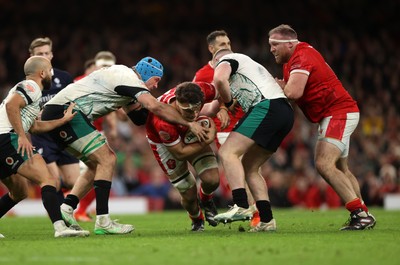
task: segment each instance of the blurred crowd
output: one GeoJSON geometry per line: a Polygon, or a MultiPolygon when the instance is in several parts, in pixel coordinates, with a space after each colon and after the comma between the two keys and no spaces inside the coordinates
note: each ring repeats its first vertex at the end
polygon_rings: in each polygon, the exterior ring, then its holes
{"type": "MultiPolygon", "coordinates": [[[[82,74],[85,60],[90,59],[100,50],[110,50],[116,55],[118,64],[131,65],[144,56],[150,55],[160,60],[166,69],[159,87],[158,95],[173,87],[180,82],[192,80],[194,73],[210,59],[205,38],[208,33],[216,29],[225,29],[228,33],[234,50],[248,55],[265,66],[273,76],[281,77],[281,66],[276,65],[270,52],[266,37],[269,29],[283,23],[291,24],[297,31],[300,41],[304,40],[317,48],[323,55],[351,95],[357,100],[361,113],[360,124],[351,139],[349,166],[360,182],[364,200],[368,206],[382,205],[386,193],[400,193],[400,50],[396,48],[400,35],[395,26],[387,21],[396,21],[394,10],[399,8],[399,1],[389,1],[373,9],[364,6],[363,1],[327,1],[320,5],[318,1],[309,0],[298,3],[283,1],[254,1],[254,5],[249,5],[248,1],[236,1],[230,5],[212,1],[189,1],[184,4],[179,1],[103,1],[95,10],[90,1],[62,1],[53,8],[48,0],[24,1],[18,4],[14,1],[0,0],[0,99],[2,100],[9,89],[23,77],[23,64],[27,57],[29,43],[36,37],[48,36],[53,40],[54,66],[67,71],[74,77],[82,74]],[[45,7],[51,10],[44,13],[45,7]],[[293,5],[289,11],[286,6],[293,5]]],[[[281,207],[305,207],[309,208],[340,207],[342,203],[336,194],[317,174],[313,164],[313,146],[316,140],[316,127],[305,119],[300,111],[296,111],[296,121],[293,129],[273,158],[263,166],[262,172],[269,186],[272,206],[281,207]]],[[[145,138],[145,128],[134,126],[130,122],[119,120],[118,125],[118,137],[109,141],[118,156],[118,163],[113,184],[113,196],[141,195],[150,197],[153,209],[180,208],[180,196],[171,186],[156,162],[145,138]]],[[[221,175],[222,181],[217,197],[220,208],[230,204],[229,188],[221,175]]],[[[33,189],[32,196],[38,196],[33,189]]]]}

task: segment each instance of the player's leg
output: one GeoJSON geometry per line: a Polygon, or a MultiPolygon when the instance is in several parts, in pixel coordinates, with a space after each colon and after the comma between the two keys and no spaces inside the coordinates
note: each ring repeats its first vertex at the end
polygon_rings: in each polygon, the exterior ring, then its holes
{"type": "Polygon", "coordinates": [[[2,180],[3,183],[7,188],[9,192],[3,195],[0,199],[0,218],[3,216],[13,207],[19,202],[26,198],[28,195],[29,184],[27,179],[18,174],[15,174],[2,180]]]}
{"type": "Polygon", "coordinates": [[[96,220],[94,232],[101,235],[106,234],[124,234],[132,232],[135,228],[129,224],[121,224],[111,220],[109,213],[109,199],[113,175],[116,161],[116,157],[113,151],[109,148],[108,144],[103,144],[91,154],[87,156],[90,162],[87,164],[89,169],[82,175],[78,179],[71,192],[71,193],[83,198],[91,188],[93,185],[94,187],[96,199],[96,220]],[[94,173],[94,180],[93,177],[93,171],[94,173]],[[93,162],[93,165],[89,164],[93,162]]]}
{"type": "Polygon", "coordinates": [[[58,167],[61,172],[62,180],[64,186],[68,189],[72,189],[74,184],[79,176],[80,174],[80,167],[78,161],[74,163],[64,164],[59,164],[58,167]]]}
{"type": "Polygon", "coordinates": [[[83,230],[77,230],[69,228],[66,226],[62,218],[57,198],[56,191],[56,181],[53,177],[48,170],[45,162],[42,157],[38,154],[36,154],[28,161],[22,164],[18,169],[18,174],[24,177],[37,184],[41,187],[41,191],[43,204],[54,226],[55,232],[55,237],[83,236],[88,236],[90,232],[83,230]]]}
{"type": "Polygon", "coordinates": [[[264,178],[260,173],[260,167],[269,159],[273,152],[268,151],[261,147],[256,144],[255,143],[243,157],[242,161],[245,173],[246,181],[252,194],[259,212],[260,218],[260,222],[253,228],[259,231],[276,231],[276,223],[273,217],[271,206],[268,194],[268,190],[267,185],[264,178]]]}
{"type": "MultiPolygon", "coordinates": [[[[85,172],[82,170],[78,160],[67,153],[63,152],[60,157],[58,161],[59,165],[58,164],[59,168],[62,173],[62,181],[64,186],[69,189],[72,189],[74,184],[75,184],[82,171],[82,175],[85,172]]],[[[91,203],[95,200],[95,193],[92,187],[87,194],[81,198],[77,209],[74,214],[75,219],[78,221],[90,222],[93,219],[86,213],[87,209],[91,203]]],[[[87,167],[85,164],[85,171],[87,167]]],[[[91,179],[92,177],[88,178],[91,179]]]]}
{"type": "Polygon", "coordinates": [[[218,214],[214,219],[220,222],[229,222],[241,220],[251,219],[253,210],[249,209],[249,205],[245,187],[245,178],[243,166],[241,160],[242,155],[245,154],[255,141],[237,132],[231,132],[226,142],[221,147],[218,154],[224,169],[227,180],[232,191],[232,194],[234,205],[228,212],[218,214]]]}
{"type": "Polygon", "coordinates": [[[369,214],[360,196],[359,186],[354,177],[347,169],[347,162],[345,158],[348,156],[350,135],[355,129],[358,123],[359,117],[359,113],[347,113],[324,118],[321,122],[319,128],[319,139],[316,145],[315,154],[315,163],[317,170],[321,175],[345,203],[346,208],[350,213],[350,222],[343,227],[342,230],[360,230],[372,228],[376,222],[374,217],[369,214]]]}
{"type": "MultiPolygon", "coordinates": [[[[256,208],[254,199],[251,193],[247,184],[247,182],[245,186],[245,187],[248,200],[250,207],[252,207],[254,211],[253,212],[253,216],[251,222],[251,226],[255,226],[259,223],[260,219],[258,211],[256,208]]],[[[230,132],[217,132],[216,140],[214,141],[219,150],[222,144],[224,144],[229,135],[230,132]]],[[[223,169],[222,164],[220,168],[221,174],[223,171],[223,169]]]]}
{"type": "Polygon", "coordinates": [[[329,142],[325,141],[319,140],[316,145],[315,154],[315,165],[318,172],[333,188],[345,203],[353,200],[357,198],[357,196],[354,190],[351,182],[344,173],[337,168],[336,164],[339,159],[341,152],[335,145],[329,142]]]}
{"type": "Polygon", "coordinates": [[[214,220],[214,216],[218,214],[215,204],[213,199],[215,190],[219,187],[219,178],[218,163],[216,157],[214,153],[208,145],[200,154],[190,161],[194,169],[199,177],[201,181],[199,192],[200,205],[204,210],[205,217],[208,223],[212,226],[216,226],[218,222],[214,220]]]}
{"type": "Polygon", "coordinates": [[[349,179],[354,191],[358,198],[362,199],[360,188],[359,184],[356,178],[349,169],[348,166],[348,157],[341,157],[337,162],[337,168],[344,173],[347,177],[349,179]]]}
{"type": "MultiPolygon", "coordinates": [[[[218,155],[224,168],[225,174],[227,178],[233,193],[234,193],[234,190],[241,189],[245,192],[245,178],[244,173],[243,166],[241,162],[241,157],[248,149],[253,143],[254,141],[236,132],[231,132],[227,140],[221,147],[219,150],[218,155]]],[[[245,197],[237,201],[234,200],[235,203],[239,203],[238,206],[248,208],[247,196],[242,196],[245,197]]]]}
{"type": "Polygon", "coordinates": [[[62,191],[61,183],[61,179],[62,177],[58,167],[55,161],[53,162],[47,162],[47,167],[50,173],[56,181],[57,197],[58,197],[59,205],[61,205],[62,204],[64,199],[64,195],[62,191]]]}
{"type": "Polygon", "coordinates": [[[178,172],[183,174],[175,174],[167,175],[171,183],[179,192],[181,196],[181,204],[183,208],[187,211],[192,221],[192,231],[204,231],[204,217],[200,207],[199,202],[197,196],[197,190],[196,181],[192,173],[188,169],[186,162],[184,163],[180,163],[178,172]]]}

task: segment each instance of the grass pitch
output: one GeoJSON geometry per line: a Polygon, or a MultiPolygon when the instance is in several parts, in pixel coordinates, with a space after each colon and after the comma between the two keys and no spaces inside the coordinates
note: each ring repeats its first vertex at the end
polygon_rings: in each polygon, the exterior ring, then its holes
{"type": "Polygon", "coordinates": [[[5,217],[0,220],[0,232],[7,237],[0,240],[0,264],[55,264],[59,265],[68,264],[125,264],[191,265],[200,264],[232,265],[239,264],[298,264],[311,265],[316,264],[333,265],[361,264],[400,265],[400,211],[386,211],[376,208],[371,211],[377,219],[376,229],[365,231],[338,231],[348,217],[346,209],[322,211],[275,209],[274,216],[277,221],[278,231],[271,233],[255,233],[239,232],[240,225],[248,230],[248,222],[237,222],[225,226],[221,224],[215,228],[207,225],[204,232],[194,233],[190,231],[190,221],[185,211],[171,211],[141,215],[112,216],[120,219],[121,223],[133,223],[136,229],[132,234],[117,236],[98,236],[93,234],[94,223],[82,223],[83,227],[91,231],[90,238],[53,238],[53,230],[49,220],[44,217],[5,217]]]}

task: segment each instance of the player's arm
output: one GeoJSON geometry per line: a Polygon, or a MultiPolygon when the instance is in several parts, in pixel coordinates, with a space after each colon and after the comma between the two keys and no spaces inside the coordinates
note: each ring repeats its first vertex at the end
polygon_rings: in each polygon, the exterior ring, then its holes
{"type": "Polygon", "coordinates": [[[220,102],[219,104],[218,100],[213,100],[213,101],[209,103],[205,103],[201,110],[199,114],[200,115],[211,117],[214,117],[219,110],[220,102]]]}
{"type": "Polygon", "coordinates": [[[200,151],[206,146],[207,146],[214,141],[216,133],[216,129],[215,125],[211,119],[210,122],[210,129],[208,133],[208,138],[206,141],[202,142],[197,142],[189,144],[184,144],[183,140],[179,141],[176,145],[170,146],[166,146],[169,152],[177,159],[183,161],[183,160],[187,160],[191,157],[196,154],[200,151]]]}
{"type": "MultiPolygon", "coordinates": [[[[122,108],[125,113],[126,113],[126,117],[128,117],[134,124],[138,126],[143,125],[146,123],[148,114],[149,111],[145,108],[143,108],[141,104],[139,102],[135,102],[137,103],[130,104],[122,108]]],[[[116,113],[120,116],[121,116],[121,113],[120,112],[116,113]]]]}
{"type": "Polygon", "coordinates": [[[32,157],[34,148],[28,139],[26,134],[23,128],[21,116],[20,112],[22,108],[23,108],[27,105],[24,99],[21,95],[17,93],[13,93],[13,95],[9,98],[5,104],[7,115],[15,133],[18,135],[18,147],[17,152],[24,156],[25,152],[29,157],[32,157]]]}
{"type": "Polygon", "coordinates": [[[295,100],[299,99],[303,95],[305,87],[307,83],[308,79],[308,75],[304,73],[296,72],[290,74],[288,81],[286,84],[280,80],[277,81],[279,85],[280,85],[288,99],[295,100]]]}
{"type": "Polygon", "coordinates": [[[36,120],[35,121],[29,130],[30,133],[35,134],[44,133],[52,130],[72,120],[73,118],[77,113],[78,112],[73,112],[73,109],[75,105],[75,103],[71,103],[68,107],[64,112],[64,116],[62,118],[53,120],[46,121],[36,120]]]}
{"type": "Polygon", "coordinates": [[[191,144],[184,144],[182,140],[179,143],[173,146],[167,146],[168,151],[177,159],[182,161],[187,160],[194,155],[200,151],[206,146],[210,144],[206,144],[206,142],[199,142],[191,144]]]}
{"type": "Polygon", "coordinates": [[[174,108],[166,104],[160,102],[154,97],[145,89],[140,87],[118,86],[114,90],[119,94],[125,96],[129,96],[136,99],[143,107],[152,112],[157,116],[169,122],[176,124],[180,124],[187,127],[202,141],[206,140],[208,129],[203,127],[195,122],[189,122],[183,119],[179,112],[174,108]]]}
{"type": "Polygon", "coordinates": [[[159,117],[171,123],[178,124],[182,124],[180,125],[186,126],[202,141],[207,140],[208,129],[203,127],[196,122],[189,122],[185,120],[177,110],[168,104],[162,103],[158,101],[152,95],[148,94],[143,94],[138,97],[138,100],[143,106],[145,108],[152,112],[159,117]]]}
{"type": "Polygon", "coordinates": [[[114,139],[118,136],[117,125],[117,111],[119,111],[120,110],[116,110],[104,116],[104,121],[107,126],[108,130],[107,133],[107,137],[111,137],[109,138],[114,139]]]}
{"type": "Polygon", "coordinates": [[[231,74],[232,70],[231,66],[230,64],[226,62],[221,62],[215,69],[213,82],[219,93],[221,98],[222,102],[224,102],[227,106],[228,107],[233,104],[233,97],[232,99],[229,83],[229,78],[231,74]]]}

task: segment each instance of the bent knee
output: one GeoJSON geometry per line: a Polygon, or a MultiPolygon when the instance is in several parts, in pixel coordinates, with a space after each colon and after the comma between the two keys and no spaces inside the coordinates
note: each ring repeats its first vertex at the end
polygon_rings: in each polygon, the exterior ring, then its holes
{"type": "Polygon", "coordinates": [[[97,156],[97,162],[100,164],[111,167],[114,167],[116,163],[116,156],[114,152],[108,148],[109,149],[101,153],[97,156]]]}
{"type": "Polygon", "coordinates": [[[326,175],[327,172],[334,168],[335,168],[335,164],[325,160],[321,159],[317,159],[315,162],[315,167],[319,174],[324,175],[326,175]]]}
{"type": "Polygon", "coordinates": [[[206,185],[212,187],[218,187],[220,181],[218,169],[212,168],[214,169],[209,169],[204,171],[199,177],[201,179],[202,185],[206,185]]]}
{"type": "Polygon", "coordinates": [[[16,203],[17,203],[27,198],[28,196],[28,189],[23,188],[18,190],[10,191],[9,194],[10,198],[16,203]]]}

